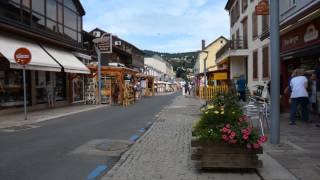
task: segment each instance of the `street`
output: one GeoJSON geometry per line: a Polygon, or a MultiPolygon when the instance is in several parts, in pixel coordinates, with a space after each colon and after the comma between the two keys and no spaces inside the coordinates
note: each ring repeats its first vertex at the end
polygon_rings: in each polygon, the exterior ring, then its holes
{"type": "Polygon", "coordinates": [[[21,131],[11,132],[0,132],[0,180],[76,180],[93,178],[103,171],[107,171],[120,158],[116,156],[111,157],[105,155],[88,153],[86,150],[77,153],[76,149],[90,141],[99,139],[118,140],[124,140],[129,141],[134,139],[143,133],[138,130],[147,127],[161,109],[172,101],[176,95],[172,95],[151,97],[144,98],[133,105],[125,108],[121,106],[111,106],[59,118],[34,125],[36,128],[21,131]],[[107,168],[99,171],[96,167],[101,167],[105,164],[107,168]]]}

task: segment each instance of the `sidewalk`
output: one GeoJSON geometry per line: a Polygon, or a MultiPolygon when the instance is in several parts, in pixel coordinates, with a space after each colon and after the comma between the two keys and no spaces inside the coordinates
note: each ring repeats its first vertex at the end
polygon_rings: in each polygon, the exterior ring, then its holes
{"type": "Polygon", "coordinates": [[[316,125],[314,124],[298,121],[296,126],[289,125],[289,114],[282,114],[281,117],[280,127],[281,129],[281,143],[278,145],[274,145],[266,144],[265,151],[269,154],[299,179],[304,180],[318,180],[320,176],[320,128],[314,126],[316,125]]]}
{"type": "MultiPolygon", "coordinates": [[[[191,133],[191,128],[194,121],[198,119],[200,114],[199,109],[200,105],[200,101],[191,97],[178,96],[173,103],[162,110],[156,121],[152,126],[132,147],[132,148],[123,155],[120,160],[101,180],[154,180],[158,179],[171,180],[205,180],[209,179],[222,180],[259,180],[262,178],[255,172],[240,173],[212,172],[200,172],[194,169],[190,159],[191,155],[190,149],[191,133]]],[[[268,155],[263,155],[262,158],[265,163],[265,167],[259,171],[264,180],[271,179],[276,180],[294,180],[295,178],[285,169],[268,155]]]]}
{"type": "Polygon", "coordinates": [[[0,115],[0,129],[2,129],[19,126],[35,124],[36,123],[46,121],[52,119],[61,117],[69,115],[87,111],[99,108],[106,107],[106,105],[72,105],[74,106],[69,106],[50,109],[40,110],[29,112],[28,113],[28,120],[24,120],[24,113],[20,112],[12,114],[0,115]]]}

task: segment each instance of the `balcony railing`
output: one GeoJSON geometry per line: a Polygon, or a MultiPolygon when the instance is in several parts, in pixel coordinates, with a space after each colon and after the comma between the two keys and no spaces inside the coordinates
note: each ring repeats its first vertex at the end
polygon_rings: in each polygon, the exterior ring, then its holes
{"type": "Polygon", "coordinates": [[[237,50],[246,49],[248,48],[248,44],[246,39],[245,41],[242,37],[238,37],[240,38],[233,40],[229,40],[226,45],[222,47],[216,54],[216,59],[218,59],[224,54],[228,51],[231,50],[237,50]]]}

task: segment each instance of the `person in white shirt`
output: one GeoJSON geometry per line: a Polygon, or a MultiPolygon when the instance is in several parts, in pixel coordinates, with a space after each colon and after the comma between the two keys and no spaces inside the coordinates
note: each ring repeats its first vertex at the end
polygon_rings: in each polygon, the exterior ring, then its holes
{"type": "Polygon", "coordinates": [[[291,121],[290,125],[295,125],[296,115],[298,111],[298,106],[300,105],[302,120],[304,121],[308,121],[309,119],[308,108],[309,100],[309,96],[307,90],[308,85],[308,81],[306,77],[305,78],[303,69],[296,69],[295,72],[296,72],[296,76],[291,79],[290,83],[291,91],[291,104],[290,121],[291,121]]]}

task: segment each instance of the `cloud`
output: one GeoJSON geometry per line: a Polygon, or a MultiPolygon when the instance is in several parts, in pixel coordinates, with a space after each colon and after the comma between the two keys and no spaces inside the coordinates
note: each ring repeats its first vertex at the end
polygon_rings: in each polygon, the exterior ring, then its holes
{"type": "Polygon", "coordinates": [[[142,49],[148,49],[166,52],[171,52],[196,50],[200,49],[200,45],[201,39],[205,39],[209,42],[222,35],[227,36],[229,33],[229,18],[227,12],[223,9],[227,0],[83,0],[81,1],[85,8],[87,13],[84,19],[84,29],[89,31],[96,27],[98,27],[117,35],[142,49]]]}

